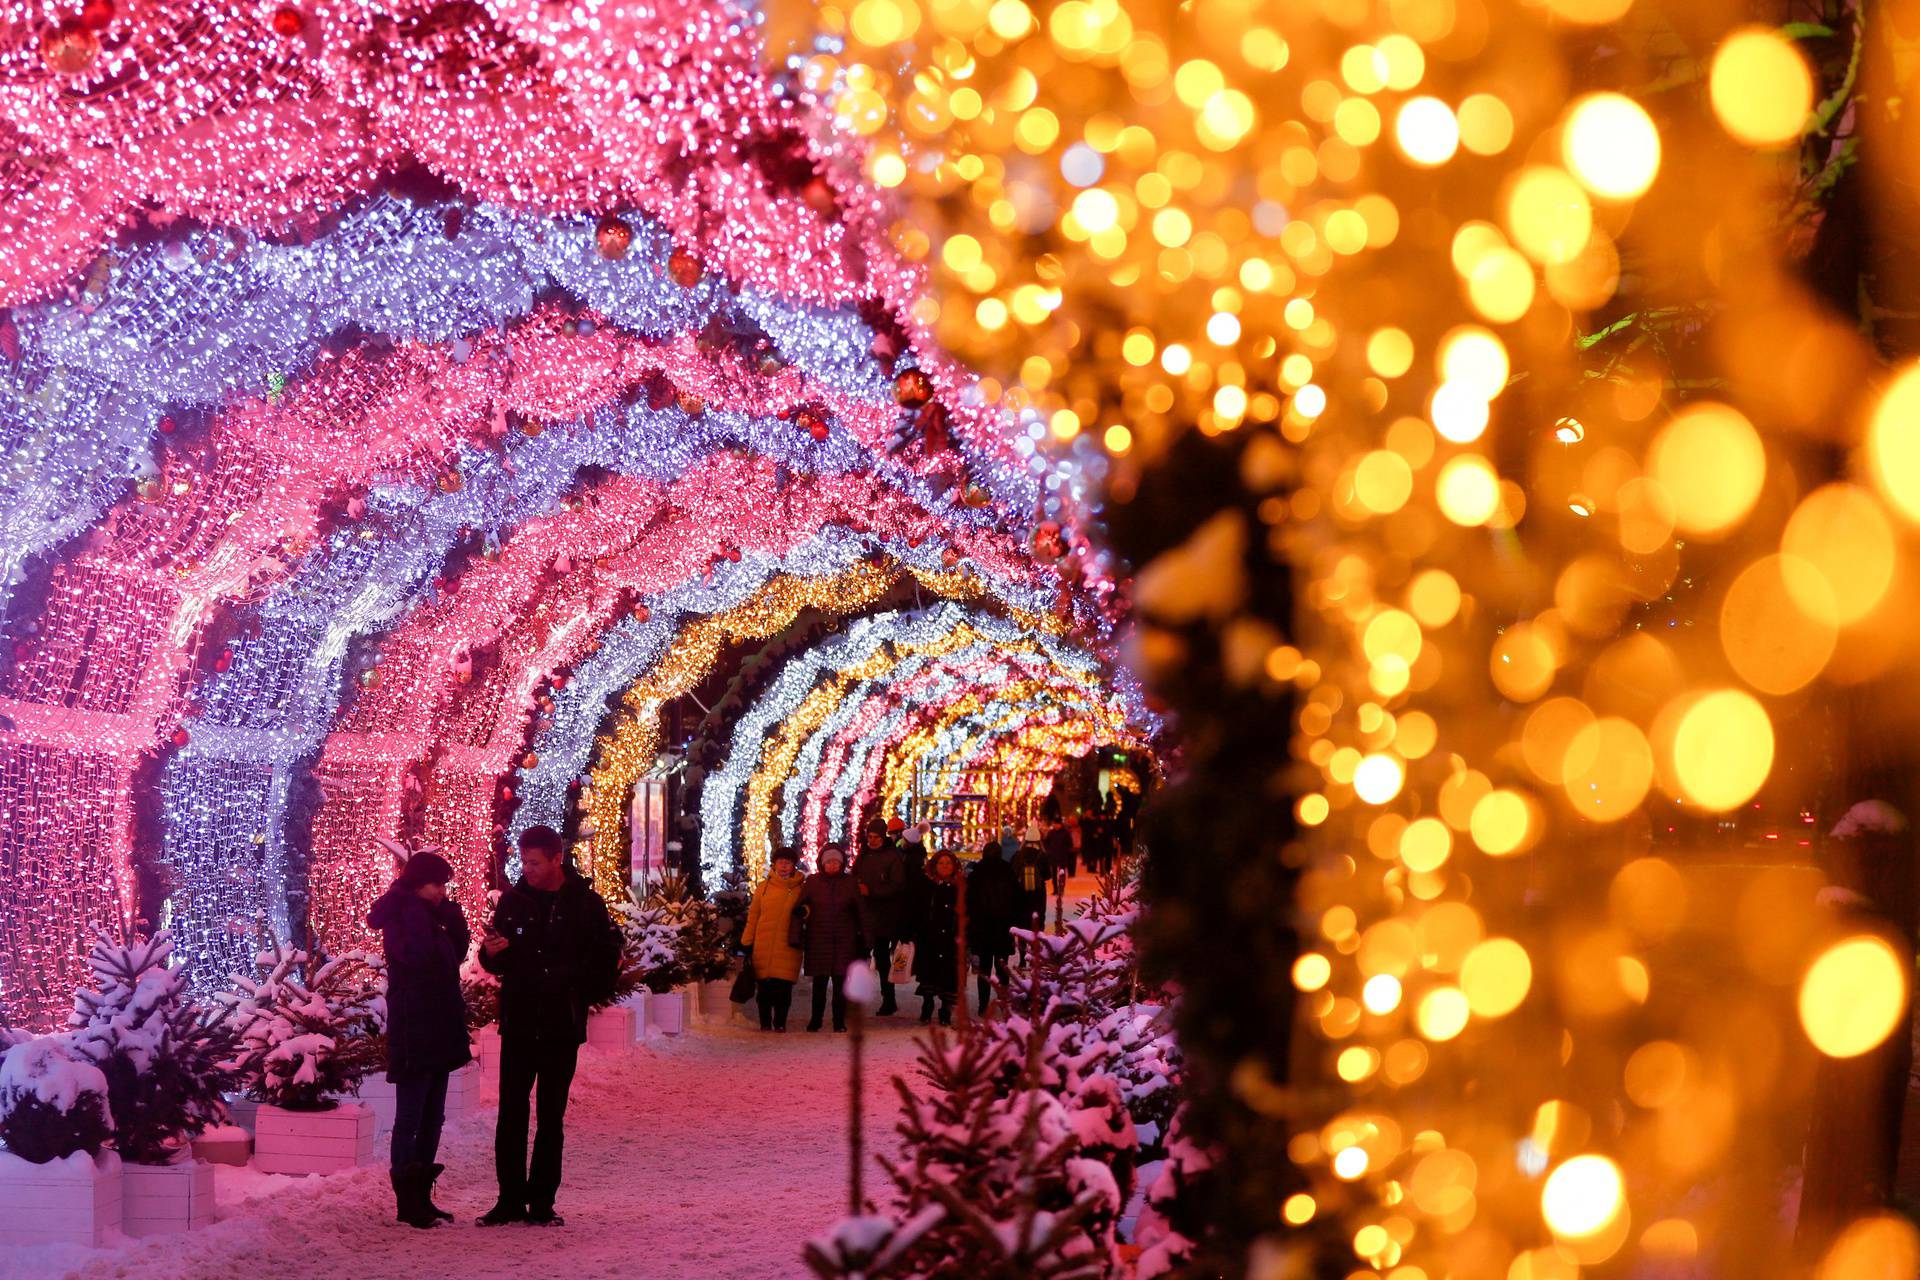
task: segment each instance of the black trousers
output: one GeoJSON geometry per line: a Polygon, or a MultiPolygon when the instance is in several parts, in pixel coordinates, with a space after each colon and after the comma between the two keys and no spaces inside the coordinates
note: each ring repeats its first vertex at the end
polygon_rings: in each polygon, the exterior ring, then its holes
{"type": "Polygon", "coordinates": [[[814,975],[809,1029],[816,1029],[821,1026],[826,1007],[829,982],[831,986],[833,1027],[838,1031],[846,1026],[847,999],[844,992],[842,976],[814,975]]]}
{"type": "Polygon", "coordinates": [[[881,1012],[892,1013],[897,1007],[894,986],[890,979],[896,940],[882,939],[875,943],[872,958],[882,997],[881,1012]]]}
{"type": "Polygon", "coordinates": [[[756,984],[756,996],[761,1028],[766,1029],[784,1029],[791,1005],[794,982],[790,980],[759,978],[756,984]]]}
{"type": "Polygon", "coordinates": [[[537,1209],[551,1209],[560,1184],[564,1141],[564,1120],[579,1047],[570,1037],[503,1037],[501,1048],[499,1109],[495,1138],[495,1162],[501,1202],[537,1209]],[[530,1099],[534,1104],[537,1125],[529,1168],[527,1150],[530,1099]]]}
{"type": "Polygon", "coordinates": [[[976,1011],[983,1015],[989,1006],[992,994],[991,979],[997,975],[1003,983],[1011,981],[1007,956],[975,956],[978,1004],[976,1011]]]}
{"type": "Polygon", "coordinates": [[[390,1145],[390,1164],[397,1171],[418,1164],[434,1164],[443,1126],[450,1073],[443,1072],[424,1079],[400,1083],[395,1086],[396,1106],[390,1145]]]}

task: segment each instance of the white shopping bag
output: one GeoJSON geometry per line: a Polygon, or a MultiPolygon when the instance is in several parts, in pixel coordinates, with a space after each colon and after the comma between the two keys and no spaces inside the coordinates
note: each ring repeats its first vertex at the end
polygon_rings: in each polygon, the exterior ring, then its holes
{"type": "Polygon", "coordinates": [[[905,942],[899,944],[894,948],[888,981],[897,984],[905,983],[911,980],[915,948],[913,942],[905,942]]]}

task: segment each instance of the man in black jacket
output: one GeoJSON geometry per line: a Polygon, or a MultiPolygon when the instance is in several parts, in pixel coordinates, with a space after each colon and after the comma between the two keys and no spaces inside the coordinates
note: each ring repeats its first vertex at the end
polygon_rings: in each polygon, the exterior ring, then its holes
{"type": "Polygon", "coordinates": [[[622,940],[600,896],[567,862],[560,836],[548,826],[533,826],[520,837],[523,877],[501,895],[480,951],[481,966],[500,977],[500,1100],[494,1147],[499,1201],[479,1222],[488,1226],[520,1221],[546,1225],[562,1224],[553,1207],[560,1181],[565,1109],[590,1006],[611,994],[618,970],[622,940]],[[537,1127],[530,1169],[527,1162],[529,1099],[537,1092],[537,1127]]]}
{"type": "Polygon", "coordinates": [[[907,868],[903,856],[890,839],[885,820],[876,816],[868,822],[854,872],[864,904],[874,965],[883,997],[876,1016],[890,1016],[897,1012],[895,987],[890,979],[894,947],[906,935],[903,931],[907,890],[907,868]]]}

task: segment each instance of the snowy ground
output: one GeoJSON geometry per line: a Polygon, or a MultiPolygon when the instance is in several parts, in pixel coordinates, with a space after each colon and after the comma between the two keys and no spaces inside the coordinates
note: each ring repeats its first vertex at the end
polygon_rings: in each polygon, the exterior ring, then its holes
{"type": "MultiPolygon", "coordinates": [[[[53,1246],[0,1250],[0,1280],[266,1280],[289,1275],[330,1280],[560,1276],[561,1280],[800,1280],[799,1246],[846,1212],[849,1036],[803,1031],[808,1009],[805,983],[797,990],[789,1033],[765,1036],[737,1021],[724,1026],[692,1024],[681,1038],[654,1036],[624,1055],[583,1049],[568,1118],[564,1181],[557,1207],[568,1225],[555,1229],[518,1226],[484,1229],[472,1224],[494,1199],[491,1156],[494,1095],[488,1091],[481,1111],[449,1124],[440,1155],[447,1168],[435,1197],[459,1222],[423,1232],[395,1224],[382,1136],[377,1166],[324,1178],[267,1175],[223,1166],[217,1170],[218,1222],[196,1233],[130,1241],[105,1249],[53,1246]]],[[[895,1151],[898,1099],[890,1078],[909,1073],[915,1053],[917,1000],[907,997],[902,1018],[869,1019],[864,1096],[870,1194],[885,1178],[871,1156],[895,1151]]],[[[1066,890],[1069,917],[1094,888],[1092,877],[1075,876],[1066,890]]]]}
{"type": "MultiPolygon", "coordinates": [[[[808,1274],[799,1260],[799,1245],[844,1212],[846,1203],[848,1035],[804,1032],[804,986],[789,1033],[764,1036],[741,1025],[692,1027],[677,1040],[655,1036],[626,1056],[584,1051],[568,1117],[565,1178],[558,1204],[565,1228],[478,1228],[472,1221],[493,1202],[491,1105],[448,1128],[438,1200],[461,1221],[425,1232],[394,1224],[384,1165],[326,1178],[290,1178],[222,1167],[219,1171],[220,1222],[192,1235],[152,1238],[101,1251],[55,1246],[0,1250],[2,1280],[48,1280],[53,1276],[259,1280],[284,1275],[361,1280],[426,1277],[645,1277],[649,1280],[788,1280],[808,1274]]],[[[888,1077],[910,1067],[916,1023],[910,1018],[869,1019],[865,1128],[869,1151],[893,1151],[898,1104],[888,1077]]]]}

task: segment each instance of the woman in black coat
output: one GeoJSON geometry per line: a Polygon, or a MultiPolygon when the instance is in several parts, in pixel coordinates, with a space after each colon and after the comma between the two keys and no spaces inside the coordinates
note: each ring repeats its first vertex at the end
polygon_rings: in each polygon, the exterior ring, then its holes
{"type": "Polygon", "coordinates": [[[989,1003],[991,977],[996,974],[1004,981],[1009,979],[1008,960],[1015,950],[1011,931],[1019,922],[1019,886],[1011,868],[1002,855],[998,840],[989,840],[966,882],[968,948],[976,960],[978,1008],[984,1013],[989,1003]]]}
{"type": "Polygon", "coordinates": [[[833,1030],[846,1031],[846,998],[843,985],[848,968],[867,953],[865,905],[854,877],[847,871],[844,850],[835,843],[823,847],[817,873],[807,878],[802,888],[790,923],[790,943],[802,950],[806,972],[814,977],[809,1031],[821,1031],[829,984],[832,990],[833,1030]]]}
{"type": "Polygon", "coordinates": [[[453,870],[444,858],[428,850],[409,857],[398,879],[372,907],[367,924],[381,931],[388,975],[387,1010],[388,1077],[395,1087],[396,1101],[390,1156],[397,1220],[422,1229],[453,1217],[432,1203],[432,1186],[442,1167],[434,1162],[444,1119],[449,1076],[470,1059],[466,1009],[460,983],[460,967],[469,947],[469,928],[458,902],[446,896],[453,870]]]}
{"type": "Polygon", "coordinates": [[[960,918],[965,908],[966,893],[957,858],[949,851],[936,853],[927,863],[923,903],[915,942],[914,973],[922,1000],[920,1022],[930,1023],[936,998],[938,1002],[941,1025],[951,1024],[953,1001],[959,989],[960,918]]]}

